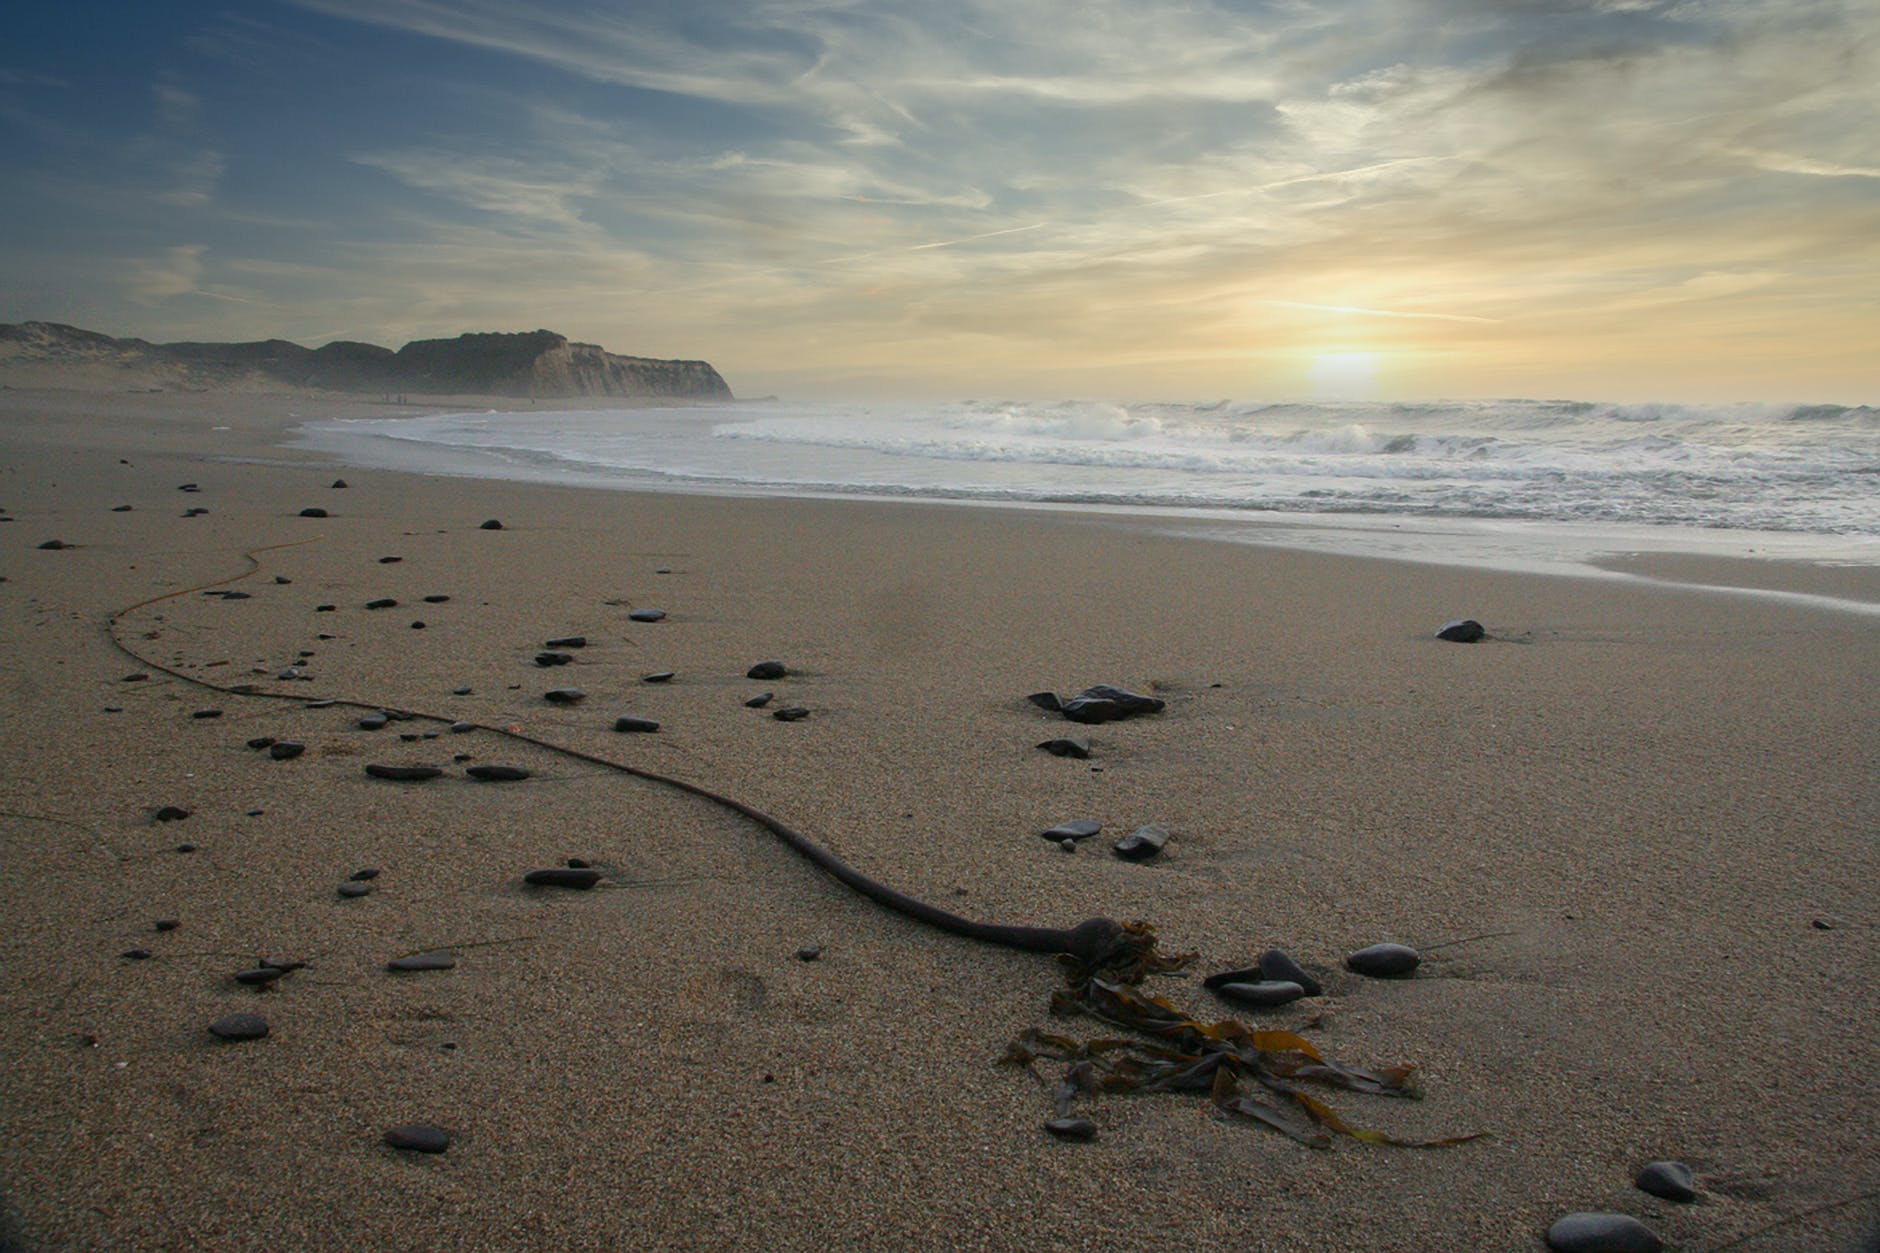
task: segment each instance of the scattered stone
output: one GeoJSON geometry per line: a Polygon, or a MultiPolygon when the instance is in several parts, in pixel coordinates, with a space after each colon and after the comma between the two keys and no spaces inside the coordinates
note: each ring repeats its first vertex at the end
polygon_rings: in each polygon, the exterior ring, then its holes
{"type": "Polygon", "coordinates": [[[370,883],[349,881],[338,885],[337,892],[340,897],[348,899],[359,899],[370,895],[374,889],[370,883]]]}
{"type": "Polygon", "coordinates": [[[113,507],[111,511],[116,512],[128,512],[133,511],[133,507],[127,504],[113,507]]]}
{"type": "Polygon", "coordinates": [[[1420,964],[1420,955],[1412,948],[1401,944],[1381,943],[1364,948],[1347,956],[1345,960],[1346,967],[1355,973],[1377,978],[1400,978],[1410,975],[1420,964]]]}
{"type": "Polygon", "coordinates": [[[519,767],[500,765],[473,765],[466,768],[465,773],[468,777],[480,781],[519,781],[528,779],[531,775],[531,771],[519,767]]]}
{"type": "Polygon", "coordinates": [[[384,712],[375,712],[361,716],[357,721],[358,729],[369,730],[381,730],[391,721],[389,715],[384,712]]]}
{"type": "Polygon", "coordinates": [[[1092,820],[1071,820],[1059,824],[1040,833],[1042,837],[1051,840],[1071,839],[1078,840],[1093,836],[1101,830],[1102,823],[1092,820]]]}
{"type": "Polygon", "coordinates": [[[171,918],[164,918],[153,921],[153,929],[161,934],[173,931],[180,927],[180,920],[171,918]]]}
{"type": "Polygon", "coordinates": [[[1569,1214],[1556,1221],[1546,1232],[1546,1246],[1555,1253],[1660,1253],[1664,1246],[1661,1238],[1637,1219],[1622,1214],[1581,1212],[1569,1214]]]}
{"type": "Polygon", "coordinates": [[[494,519],[490,519],[480,524],[479,529],[490,531],[495,531],[504,529],[503,523],[499,520],[494,519]]]}
{"type": "Polygon", "coordinates": [[[586,636],[577,635],[554,638],[546,641],[544,647],[548,649],[558,649],[565,648],[580,649],[586,647],[587,641],[586,636]]]}
{"type": "Polygon", "coordinates": [[[191,719],[205,720],[223,717],[223,710],[216,707],[194,711],[190,715],[191,719]]]}
{"type": "Polygon", "coordinates": [[[246,986],[257,986],[264,987],[283,977],[288,972],[280,968],[268,966],[260,966],[236,972],[233,977],[235,981],[246,986]]]}
{"type": "Polygon", "coordinates": [[[235,1013],[218,1018],[209,1024],[208,1030],[219,1039],[231,1041],[244,1041],[265,1038],[271,1029],[265,1019],[259,1015],[251,1013],[235,1013]]]}
{"type": "Polygon", "coordinates": [[[569,705],[577,703],[586,698],[586,694],[583,690],[576,688],[558,688],[544,693],[544,699],[554,704],[569,705]]]}
{"type": "Polygon", "coordinates": [[[1143,696],[1108,685],[1097,685],[1086,689],[1071,699],[1062,703],[1058,711],[1069,720],[1082,723],[1101,723],[1161,711],[1166,703],[1158,698],[1143,696]]]}
{"type": "Polygon", "coordinates": [[[338,607],[334,604],[320,604],[315,607],[314,612],[320,613],[329,612],[335,612],[338,607]]]}
{"type": "Polygon", "coordinates": [[[676,676],[674,671],[662,671],[647,674],[642,676],[641,682],[651,684],[661,684],[668,683],[676,676]]]}
{"type": "Polygon", "coordinates": [[[1450,642],[1467,643],[1477,642],[1485,638],[1487,633],[1480,623],[1471,619],[1450,621],[1436,631],[1436,638],[1450,642]]]}
{"type": "Polygon", "coordinates": [[[330,485],[330,489],[345,489],[349,487],[347,481],[342,478],[336,480],[330,485]]]}
{"type": "Polygon", "coordinates": [[[223,600],[244,600],[252,598],[250,593],[235,591],[225,591],[218,594],[223,600]]]}
{"type": "Polygon", "coordinates": [[[1036,706],[1051,712],[1059,712],[1062,706],[1058,696],[1052,691],[1042,691],[1027,695],[1026,700],[1036,706]]]}
{"type": "Polygon", "coordinates": [[[565,863],[569,868],[578,869],[585,869],[590,868],[591,863],[581,858],[572,857],[567,859],[565,863]]]}
{"type": "Polygon", "coordinates": [[[267,749],[277,742],[274,737],[262,736],[249,739],[246,743],[248,748],[255,750],[267,749]]]}
{"type": "Polygon", "coordinates": [[[448,1132],[431,1124],[413,1123],[392,1127],[386,1131],[383,1138],[386,1145],[395,1149],[431,1154],[444,1153],[450,1146],[451,1138],[448,1132]]]}
{"type": "Polygon", "coordinates": [[[176,846],[175,851],[180,854],[190,854],[197,851],[197,844],[186,842],[176,846]]]}
{"type": "Polygon", "coordinates": [[[191,482],[179,486],[177,490],[188,493],[195,493],[201,490],[197,483],[191,482]]]}
{"type": "Polygon", "coordinates": [[[821,947],[816,945],[809,945],[798,948],[795,955],[799,961],[812,962],[819,959],[823,951],[821,947]]]}
{"type": "Polygon", "coordinates": [[[169,822],[182,820],[188,818],[192,811],[173,805],[165,805],[156,810],[154,814],[154,820],[158,822],[169,822]]]}
{"type": "Polygon", "coordinates": [[[152,958],[153,954],[147,950],[139,948],[133,948],[120,954],[122,959],[142,961],[152,958]]]}
{"type": "Polygon", "coordinates": [[[787,706],[773,711],[772,716],[776,720],[784,722],[792,722],[807,718],[810,714],[810,710],[804,707],[792,706],[787,706]]]}
{"type": "Polygon", "coordinates": [[[788,672],[784,664],[777,660],[766,660],[754,665],[747,670],[746,678],[762,681],[772,681],[785,677],[788,672]]]}
{"type": "Polygon", "coordinates": [[[1151,823],[1142,826],[1113,844],[1113,853],[1120,858],[1132,861],[1146,861],[1160,854],[1170,837],[1169,829],[1161,824],[1151,823]]]}
{"type": "Polygon", "coordinates": [[[274,760],[290,760],[303,754],[306,750],[306,745],[300,742],[292,741],[277,741],[269,746],[269,755],[274,760]]]}
{"type": "Polygon", "coordinates": [[[1676,1203],[1690,1203],[1698,1198],[1693,1168],[1683,1162],[1672,1160],[1662,1160],[1650,1163],[1641,1169],[1635,1180],[1635,1186],[1644,1192],[1676,1203]]]}
{"type": "Polygon", "coordinates": [[[661,567],[656,567],[654,573],[660,575],[664,575],[672,573],[672,568],[668,566],[659,566],[661,567]]]}
{"type": "Polygon", "coordinates": [[[280,957],[271,957],[260,960],[258,966],[274,969],[286,973],[305,968],[307,964],[305,961],[280,957]]]}
{"type": "Polygon", "coordinates": [[[147,672],[139,672],[124,676],[121,681],[126,683],[147,681],[151,678],[147,672]]]}
{"type": "Polygon", "coordinates": [[[769,704],[774,698],[774,693],[766,692],[747,699],[742,703],[747,707],[754,708],[762,708],[769,704]]]}
{"type": "Polygon", "coordinates": [[[1065,838],[1059,841],[1059,846],[1062,851],[1069,854],[1076,854],[1078,847],[1077,841],[1072,838],[1065,838]]]}
{"type": "Polygon", "coordinates": [[[534,662],[538,667],[546,668],[570,664],[574,659],[570,654],[563,652],[543,652],[535,655],[534,662]]]}
{"type": "Polygon", "coordinates": [[[387,597],[385,598],[377,598],[366,602],[365,608],[369,610],[376,610],[394,607],[398,604],[397,599],[387,597]]]}
{"type": "Polygon", "coordinates": [[[624,733],[648,733],[658,731],[660,725],[657,721],[631,716],[622,716],[616,719],[614,731],[624,733]]]}
{"type": "Polygon", "coordinates": [[[468,733],[477,729],[476,724],[466,721],[456,721],[449,725],[449,731],[456,734],[468,733]]]}
{"type": "Polygon", "coordinates": [[[666,611],[654,608],[634,609],[627,615],[630,620],[647,623],[659,622],[667,617],[666,611]]]}
{"type": "Polygon", "coordinates": [[[448,594],[431,594],[422,597],[423,603],[439,604],[448,602],[451,598],[448,594]]]}
{"type": "Polygon", "coordinates": [[[1077,738],[1058,738],[1041,742],[1037,747],[1059,757],[1086,759],[1090,756],[1090,745],[1088,740],[1077,738]]]}
{"type": "Polygon", "coordinates": [[[286,576],[276,575],[273,580],[275,585],[283,586],[292,584],[292,580],[286,576]]]}
{"type": "Polygon", "coordinates": [[[452,689],[452,695],[464,696],[472,694],[474,689],[470,686],[462,686],[452,689]]]}
{"type": "Polygon", "coordinates": [[[1836,920],[1828,917],[1816,917],[1811,922],[1811,927],[1816,930],[1829,931],[1836,929],[1838,924],[1836,920]]]}
{"type": "Polygon", "coordinates": [[[1320,981],[1308,972],[1282,950],[1270,949],[1262,953],[1258,959],[1258,970],[1263,979],[1288,981],[1298,984],[1307,996],[1315,997],[1323,995],[1323,986],[1320,981]]]}
{"type": "Polygon", "coordinates": [[[1093,1141],[1098,1133],[1095,1125],[1087,1119],[1076,1117],[1058,1117],[1049,1120],[1044,1124],[1046,1131],[1060,1140],[1079,1141],[1093,1141]]]}
{"type": "Polygon", "coordinates": [[[54,551],[66,549],[73,546],[63,541],[56,539],[41,542],[37,547],[41,550],[47,550],[54,551]]]}
{"type": "Polygon", "coordinates": [[[338,701],[331,699],[324,699],[307,702],[304,707],[308,709],[323,709],[332,707],[336,705],[338,701]]]}
{"type": "Polygon", "coordinates": [[[579,890],[588,890],[596,886],[602,879],[602,871],[590,868],[553,867],[530,871],[524,877],[524,883],[534,886],[551,887],[579,890]]]}
{"type": "Polygon", "coordinates": [[[426,629],[426,623],[421,620],[414,620],[410,625],[410,629],[419,630],[426,629]]]}
{"type": "Polygon", "coordinates": [[[373,777],[396,781],[425,781],[440,776],[443,772],[441,767],[424,765],[410,766],[372,763],[365,766],[366,773],[373,777]]]}
{"type": "Polygon", "coordinates": [[[1257,982],[1235,982],[1223,984],[1213,989],[1221,998],[1254,1008],[1276,1008],[1302,998],[1307,994],[1298,983],[1280,980],[1262,980],[1257,982]]]}
{"type": "Polygon", "coordinates": [[[311,507],[301,510],[298,516],[305,518],[320,519],[329,517],[328,511],[323,508],[315,507],[311,507]]]}
{"type": "Polygon", "coordinates": [[[379,877],[381,871],[377,868],[361,868],[348,877],[350,881],[361,882],[371,881],[379,877]]]}
{"type": "Polygon", "coordinates": [[[194,507],[186,510],[182,517],[186,518],[190,518],[207,515],[210,511],[204,507],[194,507]]]}
{"type": "Polygon", "coordinates": [[[445,970],[453,968],[455,963],[454,955],[448,950],[435,950],[408,955],[393,959],[387,963],[387,970],[395,972],[416,972],[445,970]]]}

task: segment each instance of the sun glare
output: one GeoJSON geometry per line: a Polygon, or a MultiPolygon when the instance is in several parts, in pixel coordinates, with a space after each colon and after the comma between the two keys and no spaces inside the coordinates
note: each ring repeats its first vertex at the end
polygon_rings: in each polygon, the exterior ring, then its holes
{"type": "Polygon", "coordinates": [[[1319,353],[1314,357],[1307,373],[1315,396],[1330,399],[1370,399],[1376,395],[1376,380],[1377,354],[1366,352],[1335,351],[1319,353]]]}

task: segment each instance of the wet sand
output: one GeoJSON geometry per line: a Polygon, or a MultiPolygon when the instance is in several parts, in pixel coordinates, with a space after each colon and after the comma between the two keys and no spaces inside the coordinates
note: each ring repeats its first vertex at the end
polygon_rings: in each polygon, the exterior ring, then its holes
{"type": "MultiPolygon", "coordinates": [[[[351,470],[278,446],[293,417],[388,412],[384,406],[296,398],[0,392],[0,715],[9,731],[0,808],[1,1229],[22,1248],[971,1248],[1523,1249],[1568,1210],[1631,1212],[1681,1248],[1847,1248],[1872,1231],[1880,1168],[1878,917],[1880,624],[1872,617],[1652,586],[1469,571],[1168,538],[1119,518],[908,504],[645,495],[351,470]],[[997,1059],[1025,1027],[1105,1034],[1048,1016],[1053,962],[933,933],[854,897],[753,824],[691,796],[483,732],[401,741],[464,718],[705,784],[780,816],[885,883],[987,921],[1066,925],[1093,914],[1150,921],[1205,974],[1280,946],[1327,979],[1326,996],[1257,1016],[1354,1065],[1419,1064],[1426,1100],[1332,1094],[1349,1121],[1406,1137],[1488,1132],[1452,1149],[1306,1148],[1181,1096],[1089,1098],[1095,1143],[1051,1141],[1046,1088],[997,1059]],[[1023,700],[1104,681],[1164,697],[1163,714],[1089,729],[1091,760],[1052,758],[1034,745],[1076,729],[1023,700]],[[1418,978],[1381,983],[1340,970],[1342,954],[1380,940],[1423,950],[1418,978]],[[153,667],[215,683],[435,714],[364,732],[355,710],[215,692],[153,667]],[[1676,1207],[1630,1186],[1641,1164],[1668,1156],[1696,1167],[1703,1203],[1676,1207]],[[582,895],[524,889],[524,871],[588,858],[610,885],[582,895]],[[417,1120],[452,1131],[448,1153],[421,1157],[383,1146],[387,1127],[417,1120]],[[1125,864],[1106,845],[1148,821],[1175,832],[1160,860],[1125,864]],[[274,954],[308,962],[265,993],[235,985],[232,973],[274,954]],[[267,1040],[217,1043],[205,1024],[238,1010],[267,1016],[267,1040]],[[386,959],[435,947],[456,952],[454,970],[392,976],[386,959]],[[446,765],[445,776],[416,786],[366,777],[366,762],[446,765]],[[1106,824],[1072,856],[1035,833],[1069,817],[1106,824]],[[532,769],[522,784],[469,783],[453,756],[532,769]],[[1437,624],[1467,615],[1495,637],[1467,647],[1433,640],[1437,624]],[[788,725],[742,703],[763,689],[812,713],[788,725]],[[536,667],[545,640],[585,634],[570,666],[536,667]],[[335,887],[361,867],[381,870],[370,897],[341,901],[335,887]],[[245,746],[257,736],[305,742],[289,762],[245,746]],[[660,721],[656,735],[615,735],[622,713],[660,721]],[[743,677],[768,657],[793,671],[773,684],[743,677]],[[589,696],[563,708],[541,694],[570,685],[589,696]]],[[[1200,1018],[1231,1013],[1190,977],[1155,988],[1200,1018]]]]}

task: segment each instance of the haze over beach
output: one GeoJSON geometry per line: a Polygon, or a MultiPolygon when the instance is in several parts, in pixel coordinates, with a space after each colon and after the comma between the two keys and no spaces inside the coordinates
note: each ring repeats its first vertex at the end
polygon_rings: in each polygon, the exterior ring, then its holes
{"type": "Polygon", "coordinates": [[[1880,11],[1872,3],[1603,0],[501,2],[497,0],[78,3],[10,10],[0,48],[0,1212],[0,1253],[102,1249],[1187,1250],[1628,1253],[1880,1249],[1880,490],[1880,11]]]}

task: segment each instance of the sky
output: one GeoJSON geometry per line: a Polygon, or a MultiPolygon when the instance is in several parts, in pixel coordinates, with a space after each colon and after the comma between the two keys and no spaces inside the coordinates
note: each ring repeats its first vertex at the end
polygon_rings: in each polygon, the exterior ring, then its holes
{"type": "Polygon", "coordinates": [[[0,321],[47,320],[151,339],[406,340],[480,330],[550,329],[624,354],[709,359],[741,395],[1201,399],[1541,397],[1880,403],[1880,0],[244,0],[20,0],[0,44],[0,321]]]}

